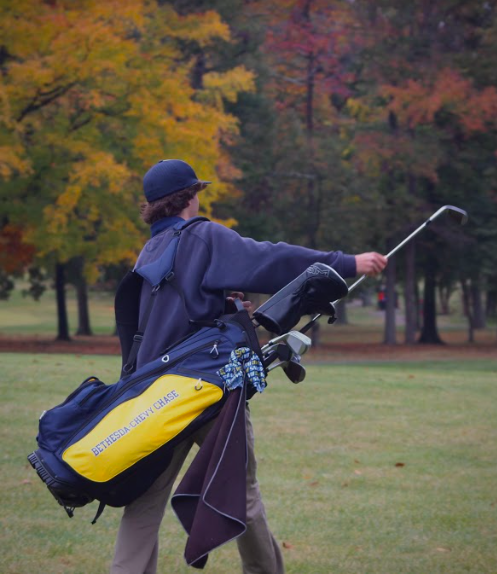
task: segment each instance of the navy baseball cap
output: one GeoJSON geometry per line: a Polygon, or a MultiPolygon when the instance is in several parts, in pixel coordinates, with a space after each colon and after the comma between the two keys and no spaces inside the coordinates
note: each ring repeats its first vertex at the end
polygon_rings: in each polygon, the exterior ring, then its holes
{"type": "Polygon", "coordinates": [[[199,183],[208,185],[213,182],[199,180],[191,166],[182,160],[174,159],[169,159],[160,161],[151,168],[145,175],[143,181],[143,186],[145,197],[148,202],[152,202],[156,200],[192,186],[199,183]]]}

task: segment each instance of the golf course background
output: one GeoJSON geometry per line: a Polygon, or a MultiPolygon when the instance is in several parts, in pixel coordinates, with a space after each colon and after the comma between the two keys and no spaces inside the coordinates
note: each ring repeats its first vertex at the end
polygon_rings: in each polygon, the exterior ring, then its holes
{"type": "MultiPolygon", "coordinates": [[[[456,312],[440,320],[440,334],[451,343],[445,346],[387,347],[377,344],[381,340],[382,312],[353,303],[348,308],[350,325],[323,327],[324,347],[306,355],[307,379],[299,385],[290,384],[280,372],[271,373],[268,389],[251,402],[259,466],[259,477],[271,525],[283,549],[288,574],[495,574],[497,570],[497,493],[495,486],[497,462],[497,364],[494,326],[477,334],[477,345],[465,344],[464,319],[456,312]]],[[[34,449],[39,414],[63,400],[87,375],[95,374],[109,384],[117,379],[120,357],[81,354],[89,338],[74,338],[63,354],[23,352],[1,353],[2,373],[0,391],[2,454],[2,496],[0,572],[7,574],[49,573],[72,574],[103,573],[108,571],[121,510],[108,508],[95,526],[91,525],[97,504],[78,510],[71,521],[30,467],[25,457],[34,449]]],[[[9,302],[0,302],[0,329],[2,339],[15,341],[20,352],[24,341],[39,338],[52,341],[56,330],[49,296],[36,303],[15,293],[9,302]]],[[[182,558],[186,536],[170,508],[161,530],[161,572],[190,573],[182,558]]],[[[95,344],[112,341],[112,298],[96,293],[92,299],[95,344]]],[[[236,545],[230,544],[212,553],[205,573],[232,574],[240,569],[236,545]]]]}
{"type": "MultiPolygon", "coordinates": [[[[435,2],[286,0],[1,0],[0,5],[0,418],[1,455],[0,574],[96,574],[108,572],[121,511],[109,508],[94,527],[95,505],[82,509],[70,521],[29,466],[26,457],[35,447],[39,415],[64,399],[84,379],[93,374],[112,384],[120,372],[119,342],[115,334],[113,300],[120,278],[132,267],[151,231],[140,216],[144,174],[162,158],[186,160],[201,180],[212,182],[199,196],[199,213],[257,241],[284,242],[325,252],[339,250],[346,254],[387,253],[415,232],[377,279],[369,278],[346,299],[347,322],[327,325],[324,317],[303,362],[309,373],[301,385],[290,384],[281,372],[270,373],[268,389],[252,401],[260,479],[271,526],[283,550],[288,574],[497,574],[497,26],[497,2],[441,0],[435,2]],[[469,214],[466,226],[449,217],[453,205],[469,214]],[[444,214],[419,235],[413,230],[443,210],[444,214]]],[[[159,572],[190,573],[182,558],[185,536],[171,511],[162,525],[159,572]]],[[[235,544],[212,553],[205,574],[233,574],[241,571],[235,544]]]]}

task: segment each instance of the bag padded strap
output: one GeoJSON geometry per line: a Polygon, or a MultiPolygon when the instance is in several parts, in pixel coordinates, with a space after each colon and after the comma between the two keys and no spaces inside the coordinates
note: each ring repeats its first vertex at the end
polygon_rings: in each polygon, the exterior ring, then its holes
{"type": "Polygon", "coordinates": [[[186,313],[188,316],[184,294],[175,281],[174,266],[179,243],[182,231],[191,225],[200,221],[210,221],[204,217],[196,217],[185,221],[181,222],[173,227],[173,238],[161,256],[155,261],[135,269],[134,273],[139,275],[152,285],[152,291],[141,318],[138,328],[133,337],[133,342],[125,364],[122,370],[123,375],[131,374],[135,369],[136,361],[140,346],[142,342],[146,327],[152,311],[157,294],[163,284],[168,283],[172,285],[179,294],[184,306],[186,313]]]}
{"type": "Polygon", "coordinates": [[[133,337],[139,328],[139,317],[140,295],[143,282],[143,278],[132,271],[129,271],[121,281],[117,289],[115,299],[115,312],[116,326],[121,348],[122,365],[123,367],[126,363],[130,353],[133,341],[133,337]]]}
{"type": "Polygon", "coordinates": [[[173,227],[173,238],[163,253],[158,259],[151,263],[144,265],[139,268],[135,268],[135,272],[142,276],[146,280],[154,287],[160,284],[163,280],[167,278],[170,273],[173,273],[174,265],[181,233],[184,229],[199,221],[209,221],[204,217],[196,217],[185,221],[181,222],[173,227]]]}

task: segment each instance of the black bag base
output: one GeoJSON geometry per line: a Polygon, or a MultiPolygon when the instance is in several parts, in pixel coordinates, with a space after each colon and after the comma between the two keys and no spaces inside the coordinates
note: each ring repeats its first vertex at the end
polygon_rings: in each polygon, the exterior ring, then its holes
{"type": "Polygon", "coordinates": [[[65,485],[64,483],[56,479],[48,469],[39,455],[34,450],[27,458],[29,462],[55,499],[64,509],[71,519],[74,513],[74,509],[85,506],[87,504],[93,502],[94,498],[82,493],[75,494],[74,489],[65,485]]]}

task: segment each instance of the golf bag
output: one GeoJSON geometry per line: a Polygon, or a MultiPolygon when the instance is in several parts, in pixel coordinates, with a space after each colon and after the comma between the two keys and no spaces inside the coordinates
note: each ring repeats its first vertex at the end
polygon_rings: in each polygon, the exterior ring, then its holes
{"type": "MultiPolygon", "coordinates": [[[[262,355],[254,329],[247,312],[240,303],[235,313],[223,316],[198,330],[165,352],[158,358],[135,371],[134,364],[137,352],[153,303],[152,295],[145,317],[129,348],[129,355],[120,381],[106,386],[98,377],[90,376],[59,405],[43,413],[39,420],[38,449],[28,456],[28,460],[56,499],[65,509],[69,516],[73,515],[74,508],[83,506],[95,499],[101,501],[95,521],[105,506],[125,506],[145,492],[169,464],[175,446],[219,413],[228,395],[220,370],[230,363],[231,351],[246,346],[262,360],[262,355]]],[[[159,260],[136,271],[146,280],[152,280],[153,290],[173,279],[174,261],[182,228],[195,222],[191,220],[175,228],[175,236],[159,260]]],[[[124,285],[139,285],[134,279],[124,285]]],[[[121,303],[126,299],[121,291],[121,303]]]]}

